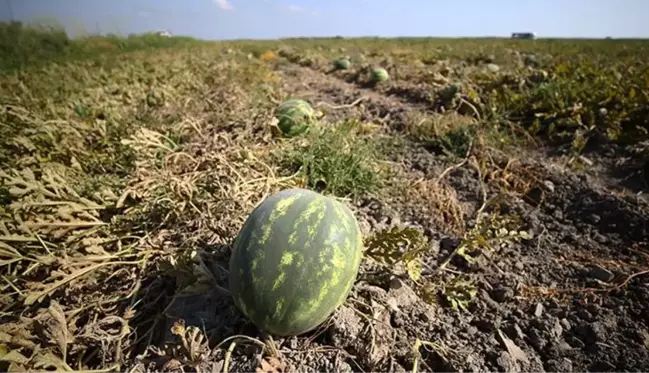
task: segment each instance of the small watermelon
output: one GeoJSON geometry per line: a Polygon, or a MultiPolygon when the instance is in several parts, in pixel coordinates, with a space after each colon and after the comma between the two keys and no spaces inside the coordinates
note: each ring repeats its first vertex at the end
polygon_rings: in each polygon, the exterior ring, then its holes
{"type": "Polygon", "coordinates": [[[290,99],[285,101],[277,108],[275,117],[278,119],[278,126],[284,134],[291,137],[303,134],[308,131],[309,127],[316,117],[315,112],[309,103],[303,100],[297,99],[290,99]]]}
{"type": "Polygon", "coordinates": [[[371,77],[372,81],[377,82],[386,81],[389,77],[388,72],[383,68],[379,67],[377,68],[373,68],[371,72],[371,77]]]}
{"type": "Polygon", "coordinates": [[[269,197],[253,210],[234,241],[229,268],[229,287],[235,304],[252,323],[265,332],[279,336],[299,335],[312,330],[324,322],[346,299],[356,279],[362,255],[362,238],[358,222],[349,208],[340,202],[316,192],[298,188],[284,190],[269,197]]]}
{"type": "Polygon", "coordinates": [[[343,70],[349,69],[351,66],[351,61],[347,58],[343,58],[334,61],[334,66],[336,69],[343,70]]]}
{"type": "Polygon", "coordinates": [[[461,85],[458,83],[453,83],[440,92],[440,96],[442,100],[447,101],[452,100],[455,96],[461,89],[461,85]]]}

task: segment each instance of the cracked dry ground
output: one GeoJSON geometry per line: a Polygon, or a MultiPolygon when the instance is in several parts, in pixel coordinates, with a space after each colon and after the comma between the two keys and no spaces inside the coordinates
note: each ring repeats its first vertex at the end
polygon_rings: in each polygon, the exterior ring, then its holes
{"type": "MultiPolygon", "coordinates": [[[[411,371],[416,359],[419,371],[635,371],[649,370],[649,303],[647,234],[649,213],[646,201],[607,190],[616,181],[600,174],[566,168],[543,148],[512,149],[510,154],[474,147],[483,167],[447,157],[405,136],[408,126],[423,116],[460,123],[471,119],[462,114],[436,112],[426,100],[426,92],[396,79],[376,88],[361,87],[341,76],[285,62],[267,64],[278,79],[264,87],[272,98],[254,99],[251,92],[260,86],[255,63],[206,51],[185,53],[153,54],[124,64],[125,74],[111,69],[119,83],[104,89],[108,73],[89,74],[85,85],[102,74],[86,92],[108,106],[121,107],[133,103],[137,113],[159,126],[128,139],[135,144],[136,172],[128,186],[141,189],[127,200],[128,208],[109,210],[104,220],[129,227],[119,216],[130,214],[139,220],[123,239],[149,262],[111,270],[100,280],[95,279],[51,293],[62,305],[68,323],[79,325],[68,353],[96,369],[119,365],[123,371],[254,371],[261,366],[264,371],[411,371]],[[290,185],[287,180],[269,187],[269,168],[256,161],[269,149],[285,143],[273,139],[268,128],[276,102],[288,97],[308,98],[326,114],[322,124],[334,126],[347,117],[374,124],[364,127],[363,136],[381,146],[382,163],[393,168],[406,188],[375,196],[364,196],[351,205],[366,235],[389,227],[409,225],[420,229],[428,240],[421,276],[438,287],[424,293],[408,275],[365,261],[348,301],[319,329],[298,337],[274,339],[282,361],[261,355],[262,348],[250,339],[260,337],[258,331],[240,315],[229,298],[212,292],[213,282],[199,283],[205,294],[177,294],[181,282],[205,273],[224,280],[229,243],[256,202],[276,189],[290,185]],[[487,222],[492,211],[519,219],[518,229],[531,233],[529,239],[492,245],[492,249],[473,254],[474,262],[453,254],[481,215],[484,199],[501,195],[485,209],[487,222]],[[453,279],[469,280],[476,292],[466,310],[452,308],[440,292],[462,291],[462,285],[453,279]],[[172,257],[173,251],[189,251],[201,247],[200,262],[184,268],[182,258],[172,257]],[[160,89],[162,105],[136,102],[128,96],[149,98],[149,84],[160,89]],[[193,331],[175,323],[178,317],[206,332],[209,344],[193,331]],[[175,143],[154,135],[170,122],[175,143]],[[145,80],[129,69],[147,71],[145,80]],[[107,297],[126,297],[125,305],[107,297]],[[92,357],[79,351],[92,346],[92,357]],[[416,353],[412,350],[417,340],[423,344],[416,353]],[[172,343],[169,349],[163,348],[164,339],[172,343]],[[193,198],[198,208],[185,201],[193,198]]],[[[91,240],[84,256],[127,262],[119,256],[128,250],[118,246],[108,253],[91,240]]],[[[57,259],[55,271],[70,262],[85,259],[72,256],[57,259]]],[[[29,307],[20,318],[34,315],[37,302],[29,307]]],[[[38,344],[53,336],[39,334],[38,344]]],[[[60,317],[50,317],[48,322],[60,322],[60,317]]],[[[27,341],[26,350],[38,343],[27,341]]]]}

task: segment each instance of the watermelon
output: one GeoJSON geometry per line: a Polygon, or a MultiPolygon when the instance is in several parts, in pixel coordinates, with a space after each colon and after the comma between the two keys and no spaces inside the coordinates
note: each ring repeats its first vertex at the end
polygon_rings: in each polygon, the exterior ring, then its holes
{"type": "Polygon", "coordinates": [[[283,133],[288,136],[291,137],[303,134],[308,131],[309,127],[316,117],[315,111],[309,103],[300,99],[289,99],[280,104],[276,111],[275,115],[278,120],[278,126],[283,133]]]}
{"type": "Polygon", "coordinates": [[[447,101],[448,101],[452,100],[455,96],[461,89],[461,85],[458,83],[453,83],[440,92],[440,96],[442,100],[447,101]]]}
{"type": "Polygon", "coordinates": [[[235,304],[248,319],[261,330],[276,336],[294,336],[313,330],[325,321],[346,299],[356,279],[362,255],[362,238],[358,222],[351,211],[345,204],[313,191],[297,188],[283,190],[269,197],[253,210],[234,241],[229,267],[229,288],[235,304]]]}
{"type": "Polygon", "coordinates": [[[387,71],[384,68],[378,67],[377,68],[373,68],[371,72],[371,77],[372,81],[377,82],[379,82],[387,80],[389,76],[387,71]]]}
{"type": "Polygon", "coordinates": [[[334,66],[336,69],[343,70],[349,69],[351,65],[351,61],[347,58],[343,58],[334,61],[334,66]]]}

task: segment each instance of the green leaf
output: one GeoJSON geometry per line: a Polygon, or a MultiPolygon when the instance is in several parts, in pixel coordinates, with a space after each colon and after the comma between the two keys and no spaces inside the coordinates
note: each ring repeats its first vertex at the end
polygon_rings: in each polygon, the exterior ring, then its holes
{"type": "Polygon", "coordinates": [[[365,243],[365,255],[370,258],[382,264],[394,264],[401,261],[406,261],[403,259],[413,259],[413,255],[417,253],[422,244],[422,235],[418,230],[408,227],[401,229],[395,226],[390,229],[383,229],[367,239],[365,243]]]}
{"type": "Polygon", "coordinates": [[[414,281],[418,281],[421,277],[421,263],[419,258],[418,258],[411,260],[406,263],[407,271],[410,278],[414,281]]]}

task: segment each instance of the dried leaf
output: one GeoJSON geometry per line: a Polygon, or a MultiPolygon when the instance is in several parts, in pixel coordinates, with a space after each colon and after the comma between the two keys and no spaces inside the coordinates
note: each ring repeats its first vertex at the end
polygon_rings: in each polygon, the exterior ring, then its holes
{"type": "Polygon", "coordinates": [[[29,362],[30,359],[26,357],[16,350],[12,350],[0,358],[0,361],[3,361],[12,363],[16,364],[25,365],[29,362]]]}
{"type": "Polygon", "coordinates": [[[185,327],[185,321],[182,319],[178,319],[173,325],[171,329],[171,332],[175,335],[179,336],[183,336],[184,335],[186,330],[185,327]]]}
{"type": "Polygon", "coordinates": [[[14,248],[11,246],[1,241],[0,242],[0,256],[6,257],[9,258],[18,258],[22,257],[22,256],[19,251],[14,248]]]}
{"type": "Polygon", "coordinates": [[[22,170],[22,174],[26,181],[33,182],[37,181],[33,172],[30,168],[26,168],[22,170]]]}
{"type": "Polygon", "coordinates": [[[87,266],[87,267],[78,270],[74,272],[60,280],[52,284],[48,284],[43,290],[28,294],[24,301],[24,305],[31,305],[37,302],[43,301],[42,299],[56,290],[60,287],[93,271],[105,266],[113,264],[109,262],[105,262],[87,266]]]}
{"type": "Polygon", "coordinates": [[[268,357],[263,359],[262,357],[260,367],[256,368],[256,373],[282,373],[286,367],[286,363],[285,363],[274,357],[268,357]]]}
{"type": "Polygon", "coordinates": [[[62,308],[58,302],[52,301],[49,308],[47,310],[47,314],[43,315],[44,319],[45,333],[51,342],[57,345],[63,357],[67,356],[67,345],[70,341],[70,336],[67,325],[65,314],[62,308]]]}
{"type": "Polygon", "coordinates": [[[172,372],[176,371],[178,372],[182,372],[182,364],[179,360],[175,359],[172,358],[165,363],[162,368],[162,371],[167,372],[172,372]]]}
{"type": "Polygon", "coordinates": [[[7,346],[6,344],[0,344],[0,359],[1,359],[8,354],[10,350],[7,346]]]}
{"type": "Polygon", "coordinates": [[[4,343],[11,344],[30,349],[34,349],[37,345],[30,340],[35,337],[34,336],[31,330],[31,320],[29,319],[23,323],[25,324],[11,323],[7,323],[0,325],[0,342],[4,343]]]}
{"type": "Polygon", "coordinates": [[[199,328],[193,326],[187,327],[186,337],[183,341],[186,349],[189,353],[189,356],[192,361],[197,361],[206,356],[209,351],[207,339],[199,328]]]}
{"type": "Polygon", "coordinates": [[[34,368],[41,369],[46,369],[53,368],[57,371],[73,371],[63,360],[56,356],[52,353],[48,351],[39,353],[34,356],[31,361],[34,368]]]}
{"type": "Polygon", "coordinates": [[[27,371],[27,370],[23,365],[15,363],[11,363],[7,371],[9,373],[22,373],[27,371]]]}
{"type": "Polygon", "coordinates": [[[498,329],[498,335],[502,343],[507,350],[511,357],[516,360],[524,362],[530,362],[525,352],[503,333],[498,329]]]}

